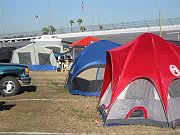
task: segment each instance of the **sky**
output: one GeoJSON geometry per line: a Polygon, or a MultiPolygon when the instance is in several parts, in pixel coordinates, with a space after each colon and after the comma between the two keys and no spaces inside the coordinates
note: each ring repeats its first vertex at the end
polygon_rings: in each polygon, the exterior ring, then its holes
{"type": "Polygon", "coordinates": [[[4,33],[11,33],[26,32],[37,30],[42,30],[42,28],[47,26],[50,24],[57,29],[66,27],[70,27],[69,20],[75,20],[73,26],[78,26],[77,20],[83,17],[84,25],[101,24],[119,23],[123,22],[138,21],[151,20],[158,19],[159,11],[161,12],[162,18],[180,18],[180,0],[83,0],[84,12],[82,12],[82,0],[0,0],[0,31],[4,30],[4,33]],[[35,18],[36,14],[38,17],[37,21],[35,18]]]}

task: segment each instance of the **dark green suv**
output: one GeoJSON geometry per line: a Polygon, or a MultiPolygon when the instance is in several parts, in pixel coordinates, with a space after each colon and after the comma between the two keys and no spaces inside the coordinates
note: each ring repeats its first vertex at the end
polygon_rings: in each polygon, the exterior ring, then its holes
{"type": "Polygon", "coordinates": [[[20,90],[21,85],[31,85],[31,79],[29,75],[29,70],[27,65],[18,64],[4,63],[0,63],[0,94],[4,96],[12,96],[17,94],[21,91],[20,90]]]}

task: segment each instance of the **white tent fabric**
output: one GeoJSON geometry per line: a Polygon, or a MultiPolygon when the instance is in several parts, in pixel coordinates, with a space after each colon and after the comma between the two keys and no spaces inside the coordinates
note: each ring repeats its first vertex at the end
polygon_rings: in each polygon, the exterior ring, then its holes
{"type": "Polygon", "coordinates": [[[11,61],[11,63],[15,63],[26,64],[30,67],[30,70],[55,70],[54,68],[56,65],[56,60],[55,58],[52,50],[42,47],[40,45],[33,43],[32,43],[28,45],[18,49],[14,50],[11,61]]]}

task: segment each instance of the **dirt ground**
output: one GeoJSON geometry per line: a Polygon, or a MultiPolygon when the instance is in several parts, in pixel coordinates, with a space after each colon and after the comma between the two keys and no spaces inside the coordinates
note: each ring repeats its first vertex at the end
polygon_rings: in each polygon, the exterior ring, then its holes
{"type": "Polygon", "coordinates": [[[67,72],[30,72],[32,79],[32,87],[23,87],[22,90],[23,92],[18,95],[10,97],[2,97],[0,94],[0,134],[4,134],[20,132],[43,132],[65,134],[113,134],[138,135],[142,134],[165,135],[180,135],[180,128],[172,129],[162,128],[147,126],[122,126],[106,127],[102,126],[101,120],[97,111],[98,97],[89,97],[77,96],[69,94],[68,90],[63,87],[67,76],[67,72]]]}

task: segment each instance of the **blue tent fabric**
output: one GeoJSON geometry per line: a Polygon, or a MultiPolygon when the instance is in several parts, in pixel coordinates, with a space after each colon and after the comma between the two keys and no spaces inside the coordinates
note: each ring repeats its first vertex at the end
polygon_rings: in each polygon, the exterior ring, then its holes
{"type": "Polygon", "coordinates": [[[56,71],[57,67],[55,66],[44,64],[40,64],[42,65],[28,65],[30,71],[50,71],[48,70],[52,71],[54,71],[52,70],[56,71]]]}
{"type": "Polygon", "coordinates": [[[72,76],[72,81],[76,75],[84,69],[93,65],[103,65],[101,64],[105,65],[106,61],[106,51],[117,47],[121,45],[110,41],[104,40],[100,40],[98,41],[93,43],[84,49],[79,55],[73,64],[70,70],[70,72],[73,67],[74,69],[72,76]]]}
{"type": "Polygon", "coordinates": [[[78,90],[70,90],[70,93],[74,95],[78,95],[87,96],[99,96],[100,94],[101,93],[97,91],[95,92],[85,92],[78,90]]]}
{"type": "MultiPolygon", "coordinates": [[[[84,70],[94,66],[99,67],[97,66],[104,65],[105,67],[106,59],[106,51],[117,47],[121,45],[110,41],[104,40],[100,40],[98,41],[93,43],[85,48],[79,55],[75,60],[71,67],[69,72],[68,74],[70,77],[70,81],[68,77],[68,79],[71,83],[75,78],[76,76],[84,70]]],[[[67,84],[66,86],[70,91],[70,93],[75,94],[77,94],[87,96],[94,96],[94,94],[90,92],[83,92],[73,89],[67,84]]],[[[94,92],[96,96],[99,95],[99,92],[94,92]]]]}

